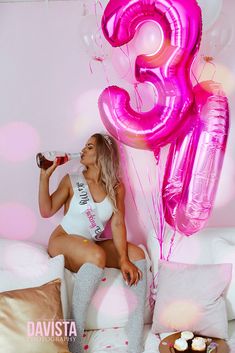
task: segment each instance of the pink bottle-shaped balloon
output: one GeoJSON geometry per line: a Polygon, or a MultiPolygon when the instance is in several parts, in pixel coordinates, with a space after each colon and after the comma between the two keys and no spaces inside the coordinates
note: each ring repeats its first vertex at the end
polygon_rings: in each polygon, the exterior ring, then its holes
{"type": "Polygon", "coordinates": [[[57,165],[61,165],[73,159],[80,158],[80,153],[68,153],[56,151],[48,151],[44,152],[41,152],[36,155],[36,160],[38,167],[46,170],[47,169],[51,166],[55,160],[56,158],[57,162],[57,165]]]}

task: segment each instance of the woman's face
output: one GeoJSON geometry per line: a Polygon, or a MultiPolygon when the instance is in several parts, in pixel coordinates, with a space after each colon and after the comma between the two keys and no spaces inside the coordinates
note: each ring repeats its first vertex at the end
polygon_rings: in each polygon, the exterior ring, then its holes
{"type": "Polygon", "coordinates": [[[95,165],[96,163],[97,158],[96,147],[96,141],[95,137],[90,137],[92,138],[89,138],[81,152],[81,158],[80,160],[81,164],[86,165],[84,166],[95,165]]]}

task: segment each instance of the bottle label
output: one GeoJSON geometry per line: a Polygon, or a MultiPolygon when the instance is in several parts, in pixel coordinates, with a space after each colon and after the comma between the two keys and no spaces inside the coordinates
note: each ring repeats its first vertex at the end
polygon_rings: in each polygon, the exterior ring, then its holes
{"type": "Polygon", "coordinates": [[[95,203],[90,193],[90,191],[86,181],[83,175],[70,175],[70,176],[75,194],[78,200],[78,206],[80,213],[82,213],[87,216],[86,217],[89,231],[91,235],[94,240],[100,240],[101,233],[103,232],[104,228],[102,223],[100,219],[99,218],[95,203]]]}

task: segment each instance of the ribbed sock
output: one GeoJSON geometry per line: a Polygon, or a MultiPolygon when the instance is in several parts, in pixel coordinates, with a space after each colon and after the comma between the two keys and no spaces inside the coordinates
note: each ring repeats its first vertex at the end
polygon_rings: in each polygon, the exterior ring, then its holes
{"type": "Polygon", "coordinates": [[[82,341],[88,306],[98,286],[103,274],[104,270],[101,268],[91,263],[84,263],[81,267],[75,276],[75,280],[73,293],[72,304],[72,318],[76,324],[77,336],[74,341],[69,341],[69,348],[72,353],[84,353],[82,341]]]}
{"type": "Polygon", "coordinates": [[[142,280],[139,280],[137,286],[131,285],[130,289],[137,299],[137,303],[135,307],[129,316],[128,322],[125,327],[127,333],[128,341],[128,353],[141,353],[144,351],[143,342],[144,320],[145,301],[146,297],[147,281],[147,270],[146,259],[136,261],[132,262],[142,271],[143,276],[142,280]]]}

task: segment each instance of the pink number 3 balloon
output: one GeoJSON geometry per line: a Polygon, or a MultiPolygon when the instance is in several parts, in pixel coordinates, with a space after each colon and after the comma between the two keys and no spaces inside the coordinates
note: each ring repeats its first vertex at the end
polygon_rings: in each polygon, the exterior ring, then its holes
{"type": "Polygon", "coordinates": [[[160,25],[163,37],[163,43],[160,49],[155,53],[137,56],[135,67],[135,73],[137,81],[151,84],[155,89],[157,101],[153,109],[147,112],[139,113],[131,108],[129,95],[124,89],[114,86],[106,88],[102,93],[99,99],[99,108],[101,117],[108,131],[122,142],[135,148],[148,149],[155,151],[173,140],[187,119],[187,112],[192,104],[193,98],[192,86],[190,78],[190,70],[192,62],[199,49],[201,34],[201,12],[196,0],[110,0],[104,12],[102,20],[103,33],[112,46],[121,46],[130,41],[140,25],[147,21],[151,21],[160,25]]]}

